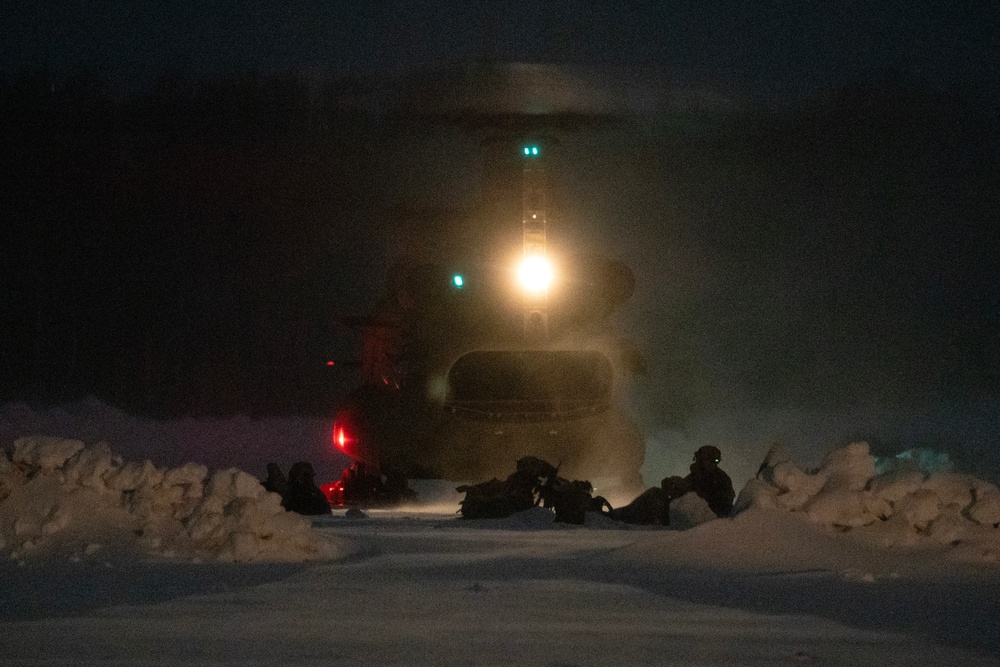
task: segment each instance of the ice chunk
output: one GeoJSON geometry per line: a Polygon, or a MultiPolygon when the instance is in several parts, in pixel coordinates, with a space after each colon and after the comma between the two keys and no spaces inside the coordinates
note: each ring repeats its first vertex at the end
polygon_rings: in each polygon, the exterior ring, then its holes
{"type": "Polygon", "coordinates": [[[121,464],[113,455],[107,443],[102,442],[82,449],[66,462],[64,472],[67,483],[83,486],[100,490],[104,490],[106,486],[105,477],[116,471],[121,464]]]}
{"type": "Polygon", "coordinates": [[[806,505],[804,509],[808,517],[815,522],[831,526],[842,527],[858,527],[870,524],[878,520],[879,516],[870,511],[869,505],[866,501],[866,494],[856,491],[841,489],[833,491],[824,491],[816,496],[806,505]]]}
{"type": "Polygon", "coordinates": [[[162,481],[165,473],[148,460],[141,463],[129,462],[116,471],[110,471],[106,481],[109,487],[118,491],[133,491],[145,486],[158,486],[162,481]]]}
{"type": "Polygon", "coordinates": [[[276,493],[269,492],[266,493],[258,499],[258,507],[269,516],[273,516],[277,514],[283,514],[285,511],[282,505],[282,499],[280,495],[276,493]]]}
{"type": "Polygon", "coordinates": [[[882,499],[894,504],[906,496],[920,488],[924,480],[924,474],[918,471],[908,471],[895,473],[877,477],[871,481],[870,490],[882,499]]]}
{"type": "Polygon", "coordinates": [[[202,490],[203,484],[208,474],[208,469],[204,465],[193,463],[188,463],[180,467],[169,470],[165,474],[162,484],[165,486],[183,486],[191,489],[198,488],[197,495],[202,495],[202,490]]]}
{"type": "Polygon", "coordinates": [[[814,496],[822,489],[826,481],[827,475],[825,471],[815,474],[809,474],[788,462],[776,465],[771,471],[770,476],[776,486],[783,491],[774,500],[779,507],[789,510],[799,510],[814,496]]]}
{"type": "Polygon", "coordinates": [[[972,490],[977,480],[971,476],[958,474],[940,474],[931,476],[922,484],[922,488],[932,491],[938,496],[943,505],[957,505],[959,509],[965,509],[973,503],[973,494],[972,490]]]}
{"type": "Polygon", "coordinates": [[[21,437],[15,440],[12,460],[17,463],[23,463],[47,471],[52,471],[63,466],[67,460],[85,447],[82,441],[49,436],[39,436],[21,437]]]}
{"type": "Polygon", "coordinates": [[[13,490],[22,485],[27,481],[28,477],[25,464],[20,464],[12,463],[6,456],[6,451],[0,454],[0,502],[7,498],[13,490]]]}
{"type": "Polygon", "coordinates": [[[827,476],[823,487],[823,491],[859,491],[865,489],[868,483],[875,475],[875,460],[870,454],[868,442],[857,442],[840,449],[835,450],[826,457],[822,465],[821,472],[827,476]]]}
{"type": "Polygon", "coordinates": [[[867,512],[876,517],[883,520],[887,518],[893,514],[893,507],[891,503],[876,494],[869,491],[859,492],[861,500],[867,512]]]}
{"type": "Polygon", "coordinates": [[[144,485],[128,496],[128,506],[131,512],[140,517],[146,519],[172,516],[175,507],[183,502],[183,488],[177,487],[168,487],[144,485]]]}
{"type": "Polygon", "coordinates": [[[223,531],[223,516],[222,511],[216,511],[210,499],[206,499],[201,506],[194,511],[186,525],[188,535],[203,548],[212,548],[222,535],[223,531]]]}
{"type": "Polygon", "coordinates": [[[215,473],[210,480],[206,489],[206,494],[218,496],[226,502],[236,498],[258,498],[267,492],[256,477],[237,469],[232,468],[215,473]]]}
{"type": "Polygon", "coordinates": [[[941,514],[942,504],[937,494],[928,489],[919,489],[900,500],[895,507],[895,516],[899,517],[920,531],[924,529],[941,514]]]}
{"type": "Polygon", "coordinates": [[[204,481],[208,473],[207,468],[201,464],[189,463],[183,466],[166,471],[162,484],[163,493],[168,497],[173,518],[183,520],[189,517],[195,509],[198,503],[204,496],[204,481]]]}
{"type": "Polygon", "coordinates": [[[810,496],[814,495],[819,492],[826,480],[826,472],[814,474],[807,473],[791,463],[785,462],[777,465],[771,469],[770,476],[773,484],[783,491],[788,492],[795,492],[804,491],[810,496]]]}
{"type": "Polygon", "coordinates": [[[968,523],[954,504],[944,507],[938,517],[931,522],[926,531],[927,535],[937,542],[943,544],[947,544],[960,541],[968,534],[968,523]]]}
{"type": "Polygon", "coordinates": [[[53,508],[41,526],[41,533],[45,535],[49,535],[60,532],[68,527],[73,518],[71,509],[63,503],[53,508]]]}
{"type": "Polygon", "coordinates": [[[975,501],[967,511],[968,517],[979,524],[996,527],[1000,522],[1000,491],[995,486],[989,485],[993,488],[986,488],[982,490],[976,489],[974,493],[975,497],[975,501]]]}
{"type": "Polygon", "coordinates": [[[780,491],[774,486],[759,478],[753,478],[741,489],[734,504],[733,514],[741,513],[751,507],[766,508],[777,508],[776,499],[780,491]]]}

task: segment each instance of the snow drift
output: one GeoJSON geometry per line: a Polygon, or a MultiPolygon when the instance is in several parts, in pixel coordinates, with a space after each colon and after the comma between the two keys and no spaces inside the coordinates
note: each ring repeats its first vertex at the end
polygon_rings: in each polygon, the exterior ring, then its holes
{"type": "Polygon", "coordinates": [[[995,485],[968,475],[954,473],[926,474],[916,467],[896,466],[884,474],[876,474],[876,463],[867,443],[859,442],[831,452],[816,471],[806,471],[789,462],[766,465],[741,491],[736,501],[735,513],[753,510],[774,510],[798,514],[833,531],[855,533],[882,547],[946,546],[948,558],[965,561],[1000,563],[1000,489],[995,485]]]}
{"type": "Polygon", "coordinates": [[[6,550],[14,561],[37,556],[65,556],[74,560],[129,555],[238,562],[265,561],[295,561],[336,556],[336,545],[312,530],[310,519],[283,510],[278,494],[266,492],[255,477],[233,468],[209,475],[206,466],[192,462],[170,469],[156,467],[151,461],[125,463],[103,442],[87,447],[82,441],[48,436],[34,436],[15,439],[12,453],[0,449],[0,550],[6,550]]]}
{"type": "MultiPolygon", "coordinates": [[[[43,556],[76,560],[133,557],[245,562],[262,561],[295,561],[338,557],[346,548],[324,531],[314,531],[311,519],[283,511],[278,495],[267,493],[256,478],[233,467],[210,475],[207,466],[194,462],[167,469],[147,461],[126,463],[102,442],[87,447],[82,440],[43,436],[15,438],[11,450],[0,450],[0,550],[16,562],[43,556]]],[[[689,493],[671,504],[671,530],[662,531],[666,540],[688,528],[694,543],[700,535],[711,535],[716,552],[729,540],[732,548],[747,548],[756,532],[811,535],[806,542],[829,538],[828,550],[844,536],[864,540],[871,549],[906,554],[920,547],[925,556],[982,564],[1000,563],[1000,489],[995,485],[961,473],[927,473],[904,461],[880,470],[866,443],[857,443],[832,451],[817,470],[805,470],[787,461],[770,463],[738,493],[733,520],[717,520],[702,499],[689,493]]],[[[556,527],[552,513],[546,510],[493,527],[522,528],[556,527]]],[[[623,529],[622,525],[596,515],[588,516],[586,528],[623,529]]],[[[781,550],[795,546],[771,544],[781,550]]]]}

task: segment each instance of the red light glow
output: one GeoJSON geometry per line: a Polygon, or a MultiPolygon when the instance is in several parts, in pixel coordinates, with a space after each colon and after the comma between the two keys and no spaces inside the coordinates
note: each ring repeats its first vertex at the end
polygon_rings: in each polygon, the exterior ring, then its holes
{"type": "Polygon", "coordinates": [[[336,426],[334,428],[334,443],[337,447],[337,448],[346,453],[346,447],[348,440],[344,427],[336,426]]]}
{"type": "Polygon", "coordinates": [[[328,360],[325,364],[329,367],[331,367],[335,365],[335,361],[331,360],[328,360]]]}
{"type": "Polygon", "coordinates": [[[320,487],[330,504],[335,507],[342,506],[343,504],[343,482],[339,480],[337,481],[324,484],[320,487]]]}

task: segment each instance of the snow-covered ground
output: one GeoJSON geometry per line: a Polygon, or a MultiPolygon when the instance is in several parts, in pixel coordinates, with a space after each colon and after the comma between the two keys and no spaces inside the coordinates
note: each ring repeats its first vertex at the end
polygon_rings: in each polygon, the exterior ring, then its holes
{"type": "Polygon", "coordinates": [[[283,512],[249,474],[176,459],[146,463],[133,457],[151,437],[139,429],[126,444],[36,437],[8,426],[0,445],[0,664],[646,664],[1000,665],[1000,527],[1000,490],[983,479],[954,473],[925,474],[912,459],[877,462],[863,442],[835,448],[812,470],[776,455],[760,475],[743,485],[733,519],[707,520],[703,501],[689,494],[672,507],[672,530],[623,526],[595,513],[584,526],[561,526],[541,507],[503,520],[465,521],[456,515],[460,496],[448,485],[424,485],[419,506],[352,517],[341,510],[310,520],[283,512]]]}

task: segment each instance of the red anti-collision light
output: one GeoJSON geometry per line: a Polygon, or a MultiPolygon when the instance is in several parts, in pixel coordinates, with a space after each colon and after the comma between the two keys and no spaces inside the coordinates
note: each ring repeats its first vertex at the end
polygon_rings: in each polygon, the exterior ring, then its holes
{"type": "Polygon", "coordinates": [[[346,453],[346,447],[348,439],[345,429],[342,426],[334,425],[334,436],[333,438],[335,446],[342,451],[346,453]]]}

